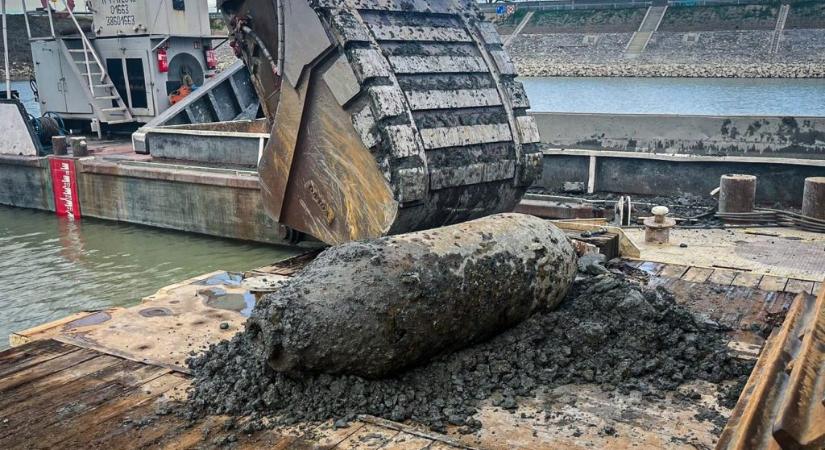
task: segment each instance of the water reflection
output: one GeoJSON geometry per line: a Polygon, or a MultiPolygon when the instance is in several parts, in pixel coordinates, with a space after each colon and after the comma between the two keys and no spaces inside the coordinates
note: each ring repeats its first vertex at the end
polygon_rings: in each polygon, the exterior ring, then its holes
{"type": "Polygon", "coordinates": [[[223,269],[237,272],[263,266],[295,253],[289,249],[252,243],[245,243],[84,218],[78,221],[59,219],[50,213],[4,207],[0,206],[0,318],[0,349],[7,346],[9,333],[63,317],[78,311],[136,304],[142,298],[167,285],[205,273],[223,269]]]}

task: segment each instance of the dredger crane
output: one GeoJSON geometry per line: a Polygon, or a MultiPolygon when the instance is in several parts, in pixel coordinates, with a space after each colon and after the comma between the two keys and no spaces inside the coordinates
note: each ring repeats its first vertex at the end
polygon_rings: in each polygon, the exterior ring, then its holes
{"type": "Polygon", "coordinates": [[[331,244],[458,223],[499,212],[511,211],[540,171],[541,159],[536,125],[526,112],[530,105],[497,32],[470,0],[224,0],[218,2],[229,26],[234,51],[245,61],[273,131],[258,165],[266,211],[275,220],[331,244]]]}

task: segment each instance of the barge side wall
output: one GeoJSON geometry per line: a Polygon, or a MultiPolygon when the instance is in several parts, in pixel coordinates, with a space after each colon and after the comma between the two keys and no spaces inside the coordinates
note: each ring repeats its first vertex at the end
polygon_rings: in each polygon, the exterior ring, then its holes
{"type": "Polygon", "coordinates": [[[94,160],[87,160],[80,163],[78,169],[78,184],[81,208],[84,216],[121,221],[221,237],[278,244],[285,244],[279,237],[278,225],[264,213],[257,176],[155,167],[145,167],[117,164],[94,160]]]}
{"type": "Polygon", "coordinates": [[[55,207],[48,161],[47,158],[38,158],[14,156],[0,156],[0,204],[10,206],[50,211],[54,211],[55,207]]]}

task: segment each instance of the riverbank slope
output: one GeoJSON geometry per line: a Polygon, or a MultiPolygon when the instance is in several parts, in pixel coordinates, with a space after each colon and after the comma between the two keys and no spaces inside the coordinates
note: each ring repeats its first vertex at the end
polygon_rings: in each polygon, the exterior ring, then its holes
{"type": "MultiPolygon", "coordinates": [[[[518,36],[512,39],[510,53],[522,76],[705,77],[810,78],[825,78],[825,3],[811,1],[797,1],[790,4],[784,21],[780,2],[756,5],[669,7],[640,53],[632,54],[628,49],[647,12],[647,8],[631,8],[612,10],[537,11],[518,36]]],[[[503,36],[511,33],[526,11],[520,11],[510,17],[499,21],[497,25],[503,36]]]]}

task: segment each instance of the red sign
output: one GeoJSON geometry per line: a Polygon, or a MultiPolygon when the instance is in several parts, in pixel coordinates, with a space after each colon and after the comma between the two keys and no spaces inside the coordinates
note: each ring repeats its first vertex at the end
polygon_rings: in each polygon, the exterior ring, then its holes
{"type": "Polygon", "coordinates": [[[71,219],[79,219],[81,216],[75,169],[75,161],[71,159],[63,159],[53,157],[49,159],[56,214],[59,216],[65,216],[71,219]]]}

